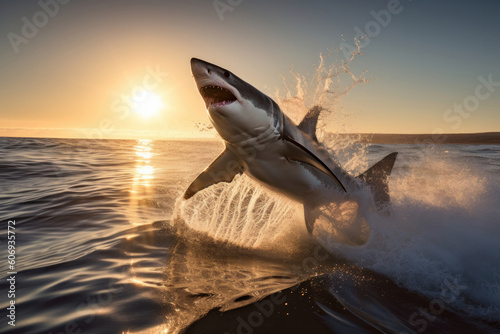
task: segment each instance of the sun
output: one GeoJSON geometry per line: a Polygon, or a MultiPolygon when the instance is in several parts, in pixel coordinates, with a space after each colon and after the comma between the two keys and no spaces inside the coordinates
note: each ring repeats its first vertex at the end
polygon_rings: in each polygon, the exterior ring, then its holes
{"type": "Polygon", "coordinates": [[[157,95],[147,90],[141,90],[140,94],[136,94],[134,98],[133,110],[139,114],[144,118],[148,118],[156,114],[163,108],[163,104],[161,98],[157,95]]]}

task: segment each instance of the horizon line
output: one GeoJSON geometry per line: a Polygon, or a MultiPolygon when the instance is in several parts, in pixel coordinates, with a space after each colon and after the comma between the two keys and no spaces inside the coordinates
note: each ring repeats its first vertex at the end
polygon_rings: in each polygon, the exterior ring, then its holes
{"type": "MultiPolygon", "coordinates": [[[[119,130],[124,131],[136,132],[138,134],[134,136],[119,135],[115,137],[95,138],[87,137],[83,135],[63,135],[59,136],[41,135],[4,135],[0,134],[0,138],[21,138],[44,139],[69,139],[92,140],[132,140],[145,139],[158,140],[181,139],[193,140],[194,139],[204,140],[209,139],[220,139],[217,133],[202,135],[188,135],[194,132],[182,131],[174,132],[173,135],[158,135],[153,131],[148,134],[147,131],[127,130],[119,130]],[[143,132],[141,137],[140,132],[143,132]]],[[[367,132],[341,132],[333,133],[331,134],[358,136],[429,136],[433,137],[446,136],[468,136],[477,135],[500,136],[500,131],[487,131],[485,132],[467,132],[445,133],[436,134],[430,133],[389,133],[367,132]]],[[[29,130],[26,128],[0,128],[0,132],[7,130],[29,130]]],[[[76,129],[66,128],[57,129],[53,128],[49,130],[69,131],[73,131],[76,129]]],[[[28,128],[31,130],[43,131],[45,128],[28,128]]]]}

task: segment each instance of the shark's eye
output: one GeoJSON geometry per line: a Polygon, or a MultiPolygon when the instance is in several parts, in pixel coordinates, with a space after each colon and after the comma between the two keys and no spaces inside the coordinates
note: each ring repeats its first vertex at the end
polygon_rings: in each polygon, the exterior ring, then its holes
{"type": "Polygon", "coordinates": [[[230,76],[230,72],[229,71],[225,71],[224,74],[225,77],[229,78],[230,76]]]}

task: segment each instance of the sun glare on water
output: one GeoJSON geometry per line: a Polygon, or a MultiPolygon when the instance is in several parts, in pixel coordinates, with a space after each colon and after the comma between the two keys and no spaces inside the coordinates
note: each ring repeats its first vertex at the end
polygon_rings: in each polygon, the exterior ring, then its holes
{"type": "Polygon", "coordinates": [[[163,108],[163,104],[161,99],[158,95],[146,90],[144,90],[134,98],[134,102],[133,109],[136,112],[144,118],[148,118],[152,116],[157,114],[163,108]]]}

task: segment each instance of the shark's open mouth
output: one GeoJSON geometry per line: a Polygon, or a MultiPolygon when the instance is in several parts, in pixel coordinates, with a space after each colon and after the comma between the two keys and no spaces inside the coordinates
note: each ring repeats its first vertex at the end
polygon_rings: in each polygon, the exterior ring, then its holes
{"type": "Polygon", "coordinates": [[[214,106],[222,106],[227,105],[237,100],[235,96],[228,90],[224,88],[217,86],[213,85],[209,85],[201,88],[200,93],[205,101],[207,106],[207,107],[214,106]]]}

